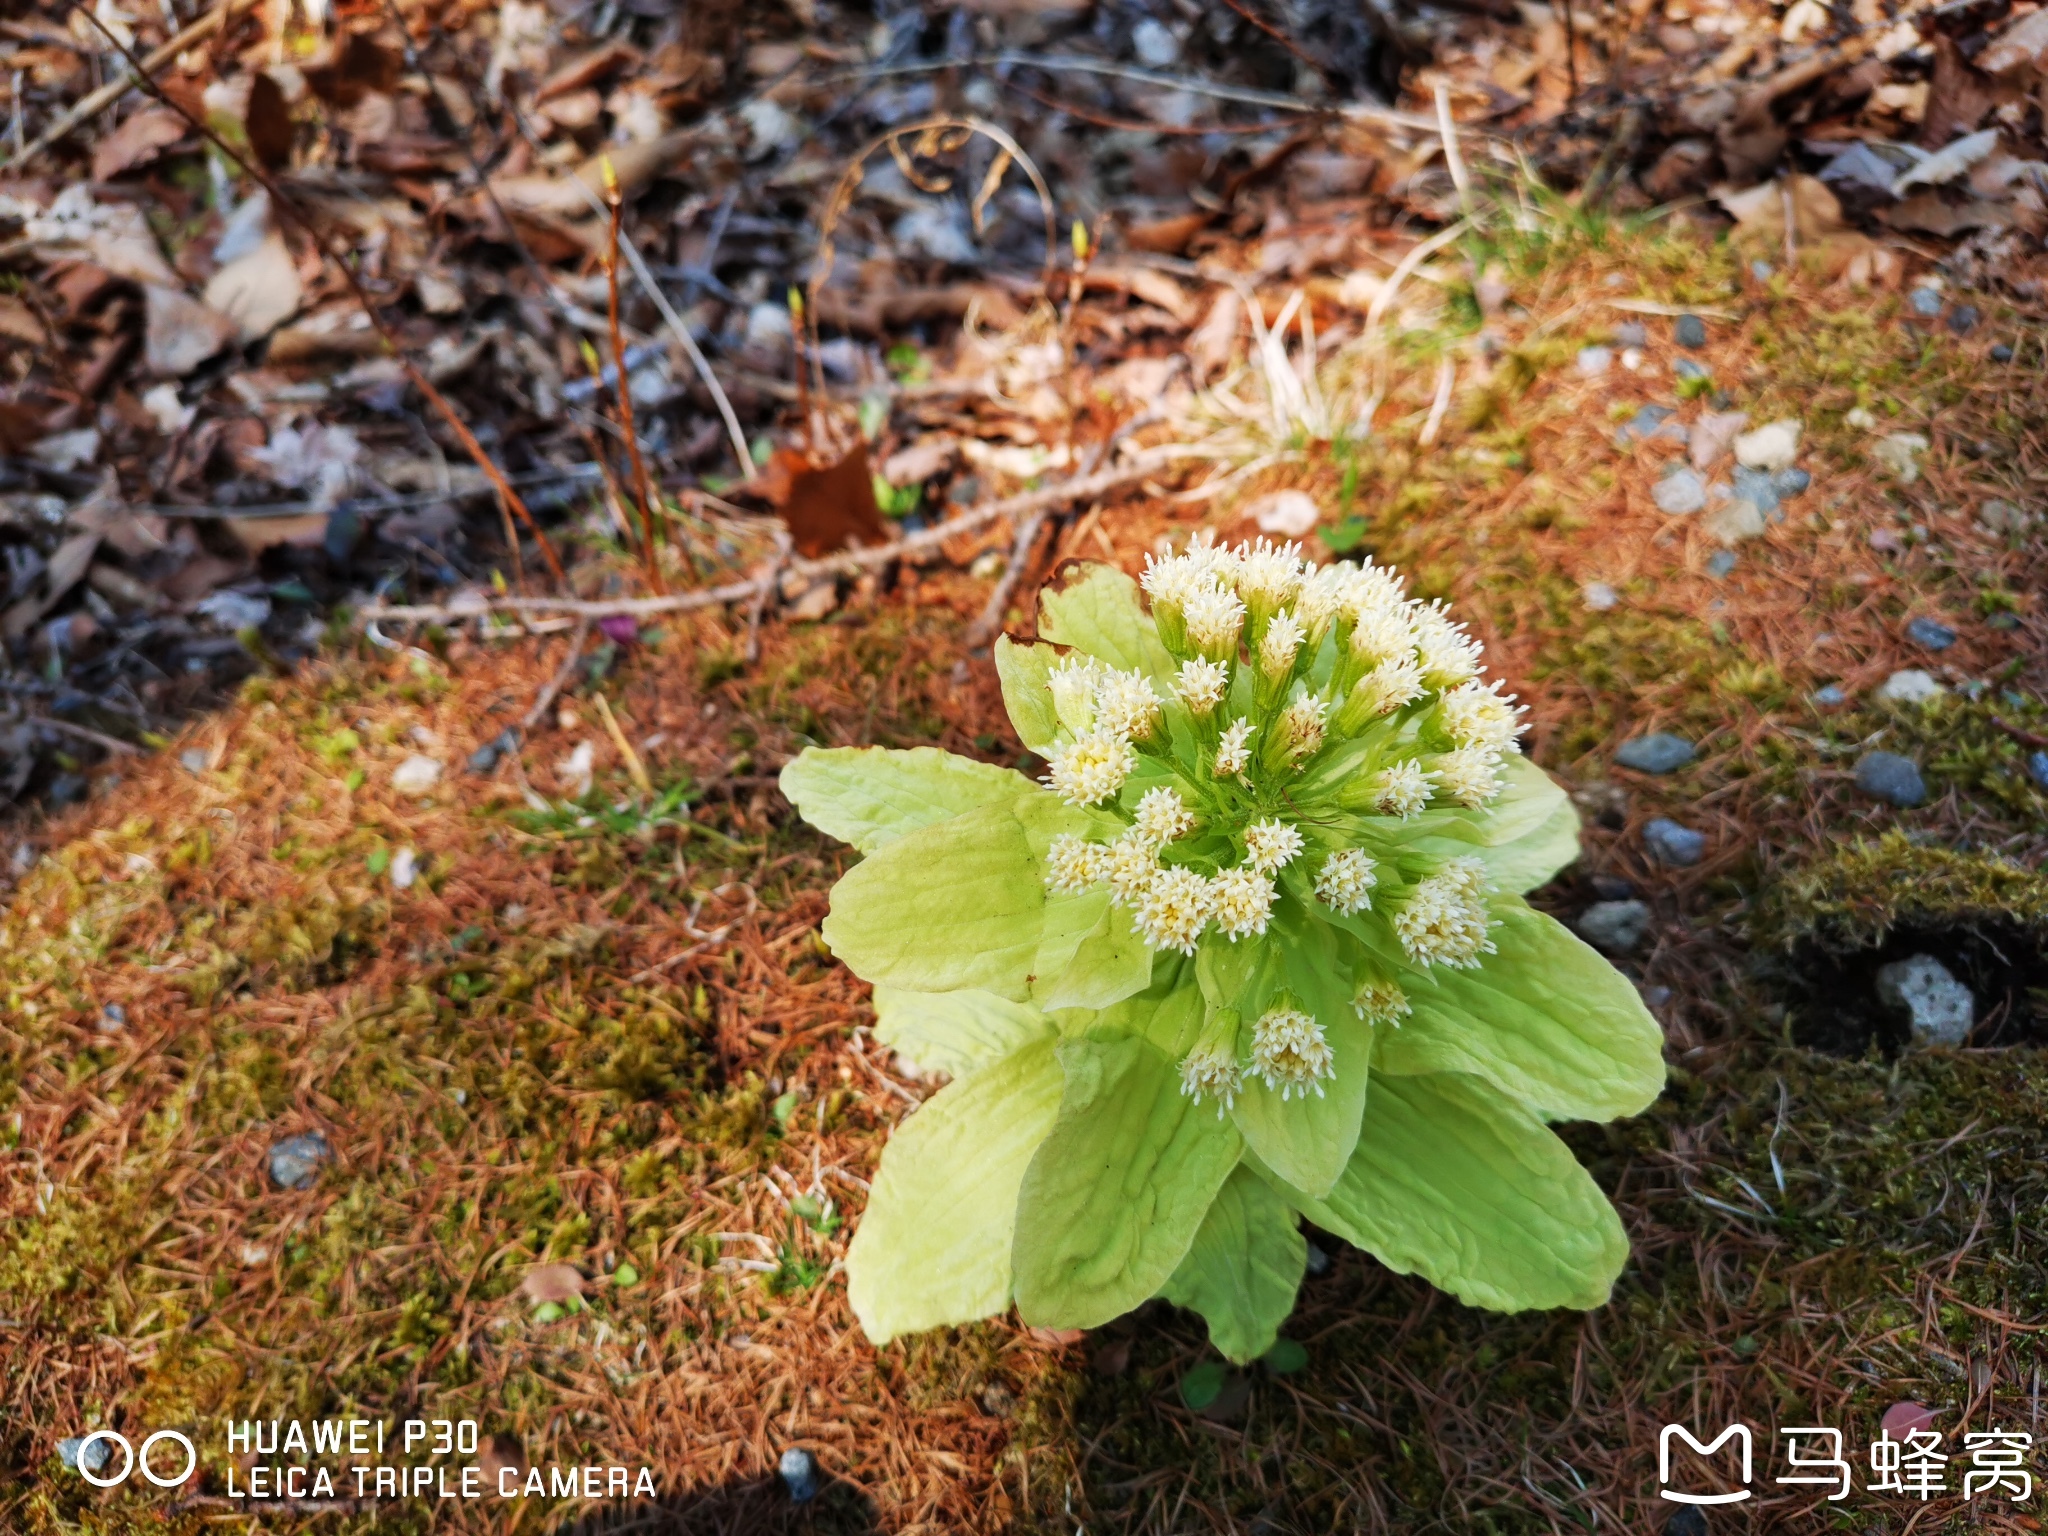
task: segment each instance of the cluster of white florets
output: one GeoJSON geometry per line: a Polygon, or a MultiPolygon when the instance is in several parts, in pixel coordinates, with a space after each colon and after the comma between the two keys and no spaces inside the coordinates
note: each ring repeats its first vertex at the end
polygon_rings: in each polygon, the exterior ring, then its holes
{"type": "Polygon", "coordinates": [[[1410,960],[1425,967],[1437,964],[1460,968],[1477,967],[1480,955],[1493,952],[1495,947],[1488,934],[1489,920],[1485,897],[1487,887],[1484,866],[1476,857],[1449,860],[1439,871],[1421,880],[1392,917],[1395,932],[1410,960]]]}
{"type": "Polygon", "coordinates": [[[1322,1025],[1284,993],[1252,1026],[1248,1064],[1239,1057],[1236,1025],[1227,1022],[1221,1030],[1212,1027],[1181,1062],[1181,1092],[1198,1103],[1214,1101],[1220,1116],[1234,1105],[1247,1077],[1259,1079],[1284,1100],[1325,1095],[1324,1081],[1334,1076],[1334,1054],[1322,1025]]]}
{"type": "Polygon", "coordinates": [[[1135,743],[1150,739],[1159,727],[1161,702],[1142,671],[1120,671],[1078,653],[1069,653],[1048,675],[1055,713],[1068,739],[1052,753],[1045,783],[1064,800],[1076,806],[1097,805],[1118,794],[1138,763],[1135,743]]]}
{"type": "MultiPolygon", "coordinates": [[[[1398,574],[1370,563],[1313,567],[1295,546],[1259,542],[1227,550],[1200,536],[1185,552],[1151,559],[1142,579],[1158,635],[1177,667],[1162,694],[1142,672],[1124,672],[1078,654],[1065,658],[1049,676],[1060,735],[1046,783],[1073,805],[1107,806],[1129,826],[1112,842],[1059,837],[1048,858],[1046,885],[1060,894],[1105,887],[1151,949],[1193,954],[1208,930],[1234,942],[1266,934],[1275,912],[1281,872],[1309,852],[1309,828],[1320,846],[1310,867],[1314,902],[1346,919],[1379,909],[1413,965],[1469,967],[1491,950],[1484,865],[1470,858],[1392,880],[1365,849],[1342,846],[1344,817],[1360,813],[1403,821],[1436,806],[1482,808],[1501,792],[1504,759],[1516,750],[1521,708],[1480,676],[1481,648],[1441,605],[1408,598],[1398,574]],[[1343,786],[1320,781],[1304,807],[1299,777],[1337,743],[1364,740],[1363,762],[1343,786]],[[1123,791],[1142,760],[1169,771],[1132,804],[1123,791]],[[1330,815],[1316,814],[1317,797],[1334,796],[1330,815]]],[[[1248,1059],[1240,1059],[1234,1018],[1225,1034],[1207,1035],[1181,1062],[1183,1092],[1227,1110],[1249,1074],[1285,1097],[1318,1093],[1334,1067],[1321,1023],[1289,999],[1269,1009],[1248,1031],[1248,1059]]],[[[1410,1004],[1395,981],[1376,977],[1359,982],[1353,1000],[1359,1019],[1398,1027],[1410,1004]]]]}

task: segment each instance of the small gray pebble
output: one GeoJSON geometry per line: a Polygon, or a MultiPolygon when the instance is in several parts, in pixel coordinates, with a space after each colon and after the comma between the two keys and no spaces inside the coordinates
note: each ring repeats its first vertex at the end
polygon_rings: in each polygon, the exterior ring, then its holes
{"type": "Polygon", "coordinates": [[[1931,318],[1939,315],[1944,307],[1941,295],[1937,290],[1926,288],[1917,288],[1909,295],[1909,303],[1914,313],[1920,316],[1931,318]]]}
{"type": "Polygon", "coordinates": [[[2038,750],[2030,755],[2027,761],[2028,772],[2036,787],[2044,792],[2048,792],[2048,751],[2038,750]]]}
{"type": "Polygon", "coordinates": [[[1932,651],[1943,651],[1955,643],[1958,634],[1952,629],[1934,620],[1924,617],[1916,617],[1908,623],[1905,629],[1905,636],[1917,645],[1932,651]]]}
{"type": "Polygon", "coordinates": [[[1642,772],[1660,775],[1670,773],[1691,763],[1695,755],[1695,748],[1689,741],[1668,732],[1657,732],[1627,740],[1615,751],[1616,764],[1642,772]]]}
{"type": "Polygon", "coordinates": [[[1603,901],[1622,901],[1632,898],[1636,892],[1631,882],[1624,878],[1605,874],[1592,876],[1591,883],[1596,897],[1603,901]]]}
{"type": "Polygon", "coordinates": [[[1674,375],[1682,380],[1707,379],[1711,377],[1710,371],[1704,366],[1690,359],[1680,358],[1674,364],[1674,375]]]}
{"type": "Polygon", "coordinates": [[[47,798],[52,805],[63,806],[81,802],[87,798],[89,787],[87,780],[78,774],[61,773],[51,781],[47,791],[47,798]]]}
{"type": "Polygon", "coordinates": [[[1724,578],[1734,571],[1739,559],[1732,550],[1718,550],[1710,555],[1706,563],[1708,574],[1717,579],[1724,578]]]}
{"type": "Polygon", "coordinates": [[[1772,486],[1776,496],[1781,499],[1792,499],[1802,494],[1810,487],[1812,479],[1811,474],[1803,468],[1792,466],[1778,471],[1772,478],[1772,486]]]}
{"type": "Polygon", "coordinates": [[[1616,433],[1617,446],[1627,446],[1633,442],[1644,440],[1660,432],[1666,422],[1674,413],[1672,408],[1654,404],[1646,404],[1639,409],[1635,416],[1621,426],[1616,433]]]}
{"type": "Polygon", "coordinates": [[[1306,1247],[1306,1272],[1312,1276],[1319,1276],[1329,1271],[1332,1262],[1328,1253],[1313,1242],[1307,1242],[1306,1247]]]}
{"type": "Polygon", "coordinates": [[[1580,914],[1577,924],[1581,936],[1594,947],[1611,954],[1626,954],[1636,949],[1647,934],[1652,918],[1650,908],[1640,900],[1609,900],[1592,903],[1580,914]]]}
{"type": "Polygon", "coordinates": [[[268,1156],[269,1172],[274,1182],[281,1188],[301,1190],[309,1188],[317,1181],[320,1167],[332,1160],[332,1151],[323,1133],[316,1131],[287,1138],[271,1146],[268,1156]]]}
{"type": "Polygon", "coordinates": [[[1595,612],[1605,612],[1614,608],[1619,603],[1619,595],[1610,584],[1595,581],[1587,583],[1582,590],[1582,598],[1588,609],[1595,612]]]}
{"type": "Polygon", "coordinates": [[[1739,465],[1732,473],[1732,496],[1736,499],[1749,500],[1766,516],[1777,510],[1778,495],[1773,474],[1739,465]]]}
{"type": "Polygon", "coordinates": [[[1648,345],[1647,329],[1641,322],[1629,321],[1617,325],[1614,332],[1613,341],[1615,345],[1624,348],[1642,348],[1648,345]]]}
{"type": "Polygon", "coordinates": [[[1873,751],[1865,754],[1856,765],[1855,780],[1858,790],[1902,809],[1918,806],[1926,800],[1926,787],[1919,767],[1909,758],[1891,752],[1873,751]]]}
{"type": "Polygon", "coordinates": [[[784,1451],[779,1461],[778,1473],[792,1501],[799,1503],[808,1502],[816,1496],[820,1487],[819,1470],[815,1457],[808,1451],[795,1446],[784,1451]]]}
{"type": "MultiPolygon", "coordinates": [[[[98,1474],[107,1466],[113,1455],[113,1442],[103,1437],[93,1440],[89,1448],[85,1450],[83,1470],[98,1474]]],[[[58,1442],[57,1451],[62,1462],[74,1471],[80,1470],[80,1453],[87,1437],[65,1437],[58,1442]]]]}
{"type": "Polygon", "coordinates": [[[1672,1511],[1664,1526],[1664,1536],[1710,1536],[1710,1527],[1704,1510],[1696,1506],[1684,1505],[1672,1511]]]}
{"type": "Polygon", "coordinates": [[[129,1019],[124,1006],[118,1003],[108,1003],[102,1007],[98,1028],[103,1033],[117,1033],[126,1027],[129,1019]]]}
{"type": "Polygon", "coordinates": [[[1674,330],[1675,339],[1680,346],[1690,349],[1697,349],[1706,345],[1707,335],[1704,323],[1698,316],[1689,314],[1678,317],[1674,330]]]}
{"type": "Polygon", "coordinates": [[[1696,865],[1704,855],[1706,844],[1705,834],[1666,818],[1652,819],[1644,829],[1644,842],[1651,855],[1659,862],[1669,867],[1682,868],[1696,865]]]}
{"type": "Polygon", "coordinates": [[[1750,268],[1752,276],[1758,281],[1768,281],[1774,274],[1772,263],[1759,259],[1751,261],[1750,268]]]}
{"type": "Polygon", "coordinates": [[[1579,374],[1589,378],[1600,377],[1608,372],[1613,360],[1613,353],[1608,347],[1595,345],[1583,348],[1577,353],[1576,364],[1579,374]]]}
{"type": "Polygon", "coordinates": [[[1830,683],[1817,690],[1812,696],[1812,703],[1821,708],[1835,708],[1847,702],[1847,694],[1839,685],[1830,683]]]}
{"type": "Polygon", "coordinates": [[[1654,504],[1667,515],[1685,515],[1698,511],[1706,502],[1706,487],[1697,473],[1688,467],[1680,467],[1658,481],[1652,492],[1654,504]]]}
{"type": "Polygon", "coordinates": [[[1967,335],[1977,326],[1981,317],[1979,311],[1973,306],[1965,304],[1955,306],[1947,315],[1947,323],[1950,330],[1958,336],[1967,335]]]}
{"type": "Polygon", "coordinates": [[[207,755],[203,750],[195,748],[183,751],[179,758],[180,763],[186,770],[196,774],[205,771],[207,755]]]}
{"type": "Polygon", "coordinates": [[[516,728],[508,727],[497,736],[477,748],[466,761],[470,772],[480,775],[487,775],[494,771],[500,760],[507,754],[516,751],[519,745],[519,736],[516,728]]]}
{"type": "Polygon", "coordinates": [[[2015,354],[2011,346],[2001,343],[1993,346],[1990,350],[1990,356],[1992,361],[2003,364],[2011,362],[2015,354]]]}

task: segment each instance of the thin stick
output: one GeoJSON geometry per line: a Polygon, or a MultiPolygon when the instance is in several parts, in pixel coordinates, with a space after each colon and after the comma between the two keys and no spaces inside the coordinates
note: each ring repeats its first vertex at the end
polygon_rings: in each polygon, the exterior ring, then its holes
{"type": "Polygon", "coordinates": [[[1021,582],[1047,514],[1041,511],[1026,518],[1018,528],[1009,563],[974,624],[969,629],[965,638],[968,649],[972,650],[988,644],[1001,629],[1009,603],[1021,582]]]}
{"type": "Polygon", "coordinates": [[[648,475],[638,444],[624,344],[621,332],[617,265],[621,235],[622,200],[616,175],[608,155],[602,165],[609,212],[609,240],[604,264],[607,281],[609,330],[617,375],[614,392],[635,485],[635,493],[641,520],[642,559],[650,585],[657,594],[667,592],[657,558],[655,526],[648,475]]]}
{"type": "Polygon", "coordinates": [[[578,626],[562,664],[544,688],[521,722],[521,734],[530,733],[541,722],[567,683],[579,662],[592,625],[591,617],[584,616],[578,626]]]}
{"type": "Polygon", "coordinates": [[[1450,357],[1440,359],[1434,400],[1425,425],[1418,439],[1418,446],[1427,447],[1435,443],[1452,399],[1457,367],[1450,357]]]}
{"type": "Polygon", "coordinates": [[[513,510],[535,538],[557,583],[566,586],[566,575],[552,545],[526,505],[449,402],[400,347],[348,259],[334,252],[316,226],[270,175],[250,161],[150,77],[135,56],[88,7],[75,3],[71,13],[85,16],[136,71],[136,84],[169,108],[268,193],[272,207],[296,223],[323,257],[335,265],[381,340],[419,390],[458,437],[465,450],[491,481],[503,503],[513,510]]]}
{"type": "Polygon", "coordinates": [[[640,792],[650,798],[653,794],[653,786],[644,766],[619,725],[604,693],[594,692],[592,698],[604,726],[621,755],[630,778],[640,792]]]}
{"type": "Polygon", "coordinates": [[[144,756],[144,750],[132,743],[71,722],[48,716],[29,716],[29,723],[96,745],[109,752],[121,755],[144,756]]]}
{"type": "Polygon", "coordinates": [[[254,6],[257,0],[226,0],[138,61],[128,56],[134,74],[101,86],[64,111],[35,141],[21,150],[8,165],[18,171],[28,162],[72,133],[79,126],[119,100],[130,89],[139,85],[148,88],[146,77],[151,77],[187,50],[222,29],[228,21],[254,6]]]}
{"type": "Polygon", "coordinates": [[[1468,219],[1473,215],[1469,176],[1459,149],[1456,128],[1451,109],[1448,87],[1440,83],[1435,88],[1435,106],[1438,130],[1447,166],[1457,192],[1462,213],[1468,219]]]}
{"type": "Polygon", "coordinates": [[[1575,99],[1579,92],[1579,85],[1576,67],[1576,43],[1575,20],[1571,0],[1557,0],[1562,10],[1564,28],[1567,41],[1567,56],[1569,91],[1568,101],[1575,99]]]}
{"type": "MultiPolygon", "coordinates": [[[[1097,497],[1148,478],[1182,455],[1165,449],[1137,457],[1128,465],[983,505],[955,519],[922,530],[890,544],[790,562],[786,570],[801,578],[852,572],[890,562],[940,545],[1001,518],[1023,516],[1065,503],[1097,497]]],[[[640,617],[695,610],[749,600],[759,591],[760,577],[721,586],[657,598],[597,600],[543,597],[480,598],[458,605],[369,605],[357,611],[356,618],[366,624],[389,620],[442,623],[504,613],[550,612],[583,614],[594,618],[617,614],[640,617]]]]}
{"type": "MultiPolygon", "coordinates": [[[[672,334],[683,348],[719,412],[735,454],[741,479],[750,479],[757,473],[746,438],[733,407],[700,347],[662,289],[629,236],[621,235],[619,248],[640,285],[654,303],[672,334]]],[[[606,212],[603,202],[580,176],[570,176],[569,180],[582,192],[593,213],[602,218],[606,212]]],[[[506,101],[523,136],[538,149],[539,141],[509,95],[506,101]]]]}
{"type": "Polygon", "coordinates": [[[792,542],[786,530],[778,528],[776,532],[777,552],[760,581],[759,586],[749,610],[745,659],[750,666],[760,660],[760,626],[766,606],[792,554],[792,542]]]}

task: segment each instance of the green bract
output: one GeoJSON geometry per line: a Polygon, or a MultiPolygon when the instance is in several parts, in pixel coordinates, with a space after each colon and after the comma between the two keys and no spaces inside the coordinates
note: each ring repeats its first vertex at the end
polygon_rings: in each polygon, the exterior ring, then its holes
{"type": "Polygon", "coordinates": [[[1093,1327],[1159,1295],[1204,1314],[1217,1348],[1240,1362],[1264,1353],[1291,1308],[1306,1260],[1300,1216],[1476,1305],[1500,1309],[1601,1304],[1627,1253],[1616,1213],[1545,1122],[1635,1114],[1662,1086],[1661,1035],[1626,978],[1519,896],[1576,857],[1577,818],[1560,790],[1515,751],[1518,708],[1479,678],[1479,647],[1438,607],[1406,599],[1394,574],[1371,565],[1316,568],[1263,543],[1229,552],[1204,544],[1149,566],[1143,585],[1101,566],[1042,598],[1041,643],[997,647],[1006,704],[1021,739],[1051,765],[1045,783],[936,751],[808,750],[782,773],[783,789],[805,818],[866,856],[835,887],[824,934],[836,954],[875,987],[878,1039],[953,1080],[902,1124],[888,1147],[848,1260],[852,1306],[875,1341],[1016,1308],[1030,1325],[1093,1327]]]}

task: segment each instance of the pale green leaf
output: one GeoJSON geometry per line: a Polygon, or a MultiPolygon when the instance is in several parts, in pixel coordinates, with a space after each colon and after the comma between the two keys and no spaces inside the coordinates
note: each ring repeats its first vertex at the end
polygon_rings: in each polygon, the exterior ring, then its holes
{"type": "Polygon", "coordinates": [[[1093,902],[1100,915],[1067,955],[1065,964],[1055,968],[1055,953],[1042,946],[1032,991],[1033,999],[1046,1010],[1070,1008],[1105,1008],[1146,988],[1151,980],[1154,954],[1140,939],[1127,909],[1109,906],[1107,892],[1095,891],[1080,897],[1053,897],[1047,902],[1047,936],[1052,935],[1055,909],[1064,901],[1093,902]]]}
{"type": "Polygon", "coordinates": [[[1048,674],[1058,654],[1051,645],[1012,642],[1007,636],[997,638],[993,652],[1007,714],[1023,745],[1042,756],[1049,755],[1058,738],[1059,726],[1048,685],[1048,674]]]}
{"type": "Polygon", "coordinates": [[[882,986],[874,988],[876,1019],[873,1036],[922,1069],[941,1071],[960,1078],[1012,1055],[1034,1041],[1053,1037],[1054,1027],[1038,1008],[975,989],[933,994],[882,986]]]}
{"type": "Polygon", "coordinates": [[[1626,1235],[1611,1204],[1562,1142],[1527,1109],[1474,1077],[1456,1074],[1398,1077],[1376,1073],[1358,1145],[1337,1186],[1322,1200],[1306,1199],[1276,1183],[1276,1189],[1315,1223],[1370,1252],[1396,1272],[1414,1273],[1472,1305],[1503,1311],[1553,1307],[1594,1308],[1604,1303],[1629,1251],[1626,1235]]]}
{"type": "Polygon", "coordinates": [[[867,854],[921,828],[978,808],[1010,805],[1033,787],[1022,774],[927,747],[898,751],[875,748],[810,748],[784,767],[779,781],[783,794],[810,824],[867,854]]]}
{"type": "Polygon", "coordinates": [[[949,1085],[900,1124],[889,1142],[847,1255],[850,1304],[869,1338],[879,1344],[902,1334],[984,1318],[1005,1310],[1012,1300],[1012,1255],[1019,1189],[1029,1163],[1057,1120],[1064,1082],[1051,1039],[1045,1039],[949,1085]]]}
{"type": "Polygon", "coordinates": [[[1042,858],[1012,805],[979,809],[921,829],[884,846],[847,872],[832,890],[823,935],[833,952],[857,975],[874,984],[930,993],[979,988],[1017,1002],[1027,998],[1041,942],[1046,902],[1042,858]]]}
{"type": "Polygon", "coordinates": [[[1105,1008],[1063,1010],[1051,1016],[1064,1035],[1108,1040],[1137,1036],[1148,1041],[1170,1061],[1176,1063],[1197,1043],[1207,1010],[1200,992],[1191,982],[1191,967],[1177,955],[1167,955],[1156,958],[1154,978],[1150,986],[1105,1008]]]}
{"type": "Polygon", "coordinates": [[[1336,1183],[1353,1151],[1367,1099],[1369,1069],[1374,1048],[1374,1029],[1358,1017],[1351,1000],[1351,966],[1334,931],[1313,920],[1294,917],[1273,923],[1263,946],[1278,961],[1270,988],[1246,993],[1244,1050],[1249,1054],[1251,1032],[1261,1011],[1273,1005],[1273,991],[1285,986],[1322,1027],[1333,1054],[1333,1076],[1318,1083],[1322,1093],[1286,1098],[1257,1078],[1248,1076],[1231,1115],[1251,1151],[1273,1172],[1309,1195],[1323,1195],[1336,1183]]]}
{"type": "Polygon", "coordinates": [[[1291,1312],[1306,1265],[1306,1246],[1296,1214],[1265,1181],[1241,1163],[1222,1187],[1206,1215],[1191,1248],[1161,1293],[1167,1300],[1201,1314],[1207,1321],[1211,1343],[1229,1359],[1241,1365],[1265,1354],[1273,1345],[1279,1328],[1291,1312]]]}
{"type": "Polygon", "coordinates": [[[1407,849],[1439,858],[1471,856],[1482,860],[1496,889],[1520,894],[1544,883],[1579,856],[1579,817],[1568,796],[1556,782],[1521,754],[1509,754],[1502,760],[1502,793],[1484,809],[1438,807],[1416,819],[1405,842],[1407,849]]]}
{"type": "Polygon", "coordinates": [[[1032,1326],[1093,1327],[1108,1322],[1158,1293],[1185,1255],[1217,1191],[1240,1156],[1243,1141],[1229,1124],[1182,1095],[1174,1064],[1145,1040],[1064,1039],[1058,1049],[1067,1084],[1056,1124],[1032,1160],[1020,1193],[1013,1260],[1019,1313],[1032,1326]]]}
{"type": "Polygon", "coordinates": [[[1662,1032],[1630,981],[1557,921],[1514,900],[1495,905],[1494,952],[1476,970],[1435,969],[1403,978],[1413,1012],[1400,1028],[1381,1031],[1375,1065],[1381,1073],[1472,1072],[1549,1118],[1602,1120],[1637,1114],[1656,1098],[1665,1081],[1662,1032]]]}
{"type": "Polygon", "coordinates": [[[1070,570],[1064,584],[1041,589],[1038,633],[1058,645],[1075,647],[1122,670],[1138,669],[1158,681],[1170,678],[1176,668],[1158,637],[1153,622],[1142,608],[1138,582],[1112,566],[1090,563],[1070,570]]]}

